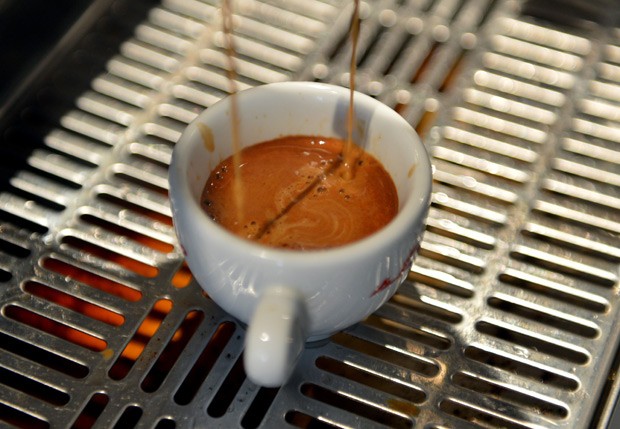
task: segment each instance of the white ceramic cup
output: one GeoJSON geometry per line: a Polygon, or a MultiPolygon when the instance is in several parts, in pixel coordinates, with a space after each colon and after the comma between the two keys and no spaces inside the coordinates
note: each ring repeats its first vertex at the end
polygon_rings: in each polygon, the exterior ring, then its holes
{"type": "MultiPolygon", "coordinates": [[[[208,176],[218,163],[233,153],[231,134],[230,97],[222,100],[204,111],[183,133],[174,150],[170,167],[170,195],[175,228],[192,274],[209,296],[227,312],[248,326],[244,356],[245,371],[251,380],[262,386],[278,386],[287,380],[306,342],[323,339],[364,319],[389,299],[406,277],[419,246],[429,205],[431,189],[431,168],[428,156],[415,131],[400,115],[377,100],[357,92],[354,98],[356,122],[355,141],[383,164],[395,183],[399,199],[399,213],[388,225],[370,236],[350,244],[324,250],[300,251],[271,248],[237,237],[210,219],[201,208],[200,197],[208,176]]],[[[310,135],[347,139],[347,119],[350,93],[347,88],[311,82],[285,82],[256,87],[237,94],[240,123],[240,143],[242,147],[290,135],[310,135]]]]}

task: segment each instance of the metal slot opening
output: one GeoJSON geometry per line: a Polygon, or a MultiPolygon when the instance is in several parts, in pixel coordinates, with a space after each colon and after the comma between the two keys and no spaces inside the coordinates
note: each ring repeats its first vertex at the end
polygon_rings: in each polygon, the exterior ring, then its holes
{"type": "Polygon", "coordinates": [[[88,429],[92,428],[101,414],[109,403],[109,396],[104,393],[94,393],[81,411],[71,427],[71,429],[88,429]]]}
{"type": "Polygon", "coordinates": [[[133,405],[126,407],[122,414],[113,427],[115,429],[127,429],[135,427],[139,422],[143,414],[143,410],[140,407],[133,405]]]}
{"type": "Polygon", "coordinates": [[[92,351],[100,352],[106,349],[107,342],[90,334],[73,327],[19,306],[11,304],[3,308],[3,313],[6,317],[25,324],[34,328],[92,351]]]}
{"type": "Polygon", "coordinates": [[[498,350],[489,349],[476,345],[465,347],[464,356],[478,362],[513,373],[544,385],[551,385],[569,391],[575,391],[580,388],[580,382],[571,374],[565,373],[549,366],[538,364],[533,361],[528,361],[523,358],[505,353],[498,350]]]}
{"type": "Polygon", "coordinates": [[[10,387],[32,397],[55,406],[63,406],[67,404],[70,398],[68,394],[51,386],[38,381],[29,377],[27,377],[6,368],[0,367],[0,383],[10,387]]]}
{"type": "Polygon", "coordinates": [[[529,394],[525,391],[519,390],[510,386],[468,373],[458,372],[451,376],[453,382],[457,385],[470,390],[483,394],[483,395],[518,404],[519,407],[529,409],[537,414],[542,415],[548,418],[559,420],[564,418],[568,415],[568,411],[565,406],[557,403],[557,401],[546,400],[533,392],[529,394]]]}
{"type": "Polygon", "coordinates": [[[95,320],[105,323],[112,326],[119,326],[124,323],[125,317],[118,313],[107,309],[72,295],[35,281],[28,281],[22,285],[23,291],[34,297],[39,298],[77,312],[95,320]]]}
{"type": "Polygon", "coordinates": [[[447,350],[452,346],[452,342],[448,338],[411,326],[391,320],[387,317],[378,317],[377,314],[385,314],[389,312],[379,312],[369,316],[363,323],[368,326],[397,336],[401,338],[409,339],[434,348],[438,350],[447,350]]]}
{"type": "Polygon", "coordinates": [[[51,427],[48,422],[25,412],[14,408],[0,402],[0,421],[4,422],[20,429],[47,429],[51,427]]]}
{"type": "Polygon", "coordinates": [[[61,239],[61,243],[83,253],[92,255],[107,261],[113,262],[119,266],[142,276],[149,278],[157,277],[159,269],[154,266],[141,262],[133,258],[121,254],[117,252],[87,241],[83,239],[68,235],[61,239]]]}
{"type": "Polygon", "coordinates": [[[370,341],[345,333],[338,333],[333,337],[333,341],[337,344],[355,351],[384,361],[399,366],[409,369],[418,374],[425,377],[433,377],[437,375],[440,369],[437,364],[429,360],[405,351],[374,343],[370,341]]]}
{"type": "Polygon", "coordinates": [[[351,381],[359,383],[394,396],[400,399],[390,399],[389,403],[393,409],[397,404],[400,411],[410,415],[416,415],[420,410],[412,404],[421,404],[427,399],[427,395],[417,387],[411,384],[382,375],[363,367],[347,361],[343,362],[327,356],[322,356],[316,359],[315,364],[318,368],[351,381]]]}
{"type": "Polygon", "coordinates": [[[399,429],[407,429],[413,427],[413,423],[410,419],[379,406],[359,399],[345,392],[337,392],[312,383],[306,383],[301,386],[301,393],[308,397],[327,404],[356,414],[372,421],[380,423],[392,428],[399,429]]]}
{"type": "Polygon", "coordinates": [[[175,249],[173,245],[144,234],[140,233],[134,229],[124,227],[115,223],[108,221],[96,216],[88,214],[84,214],[80,216],[80,220],[81,220],[88,224],[105,230],[117,236],[121,236],[140,244],[148,247],[156,251],[164,254],[169,253],[175,249]]]}
{"type": "Polygon", "coordinates": [[[238,358],[232,367],[207,409],[207,413],[212,417],[218,418],[224,416],[239,390],[246,379],[246,375],[243,366],[243,354],[240,354],[238,358]]]}
{"type": "Polygon", "coordinates": [[[106,293],[123,299],[130,302],[138,302],[142,297],[142,293],[138,290],[106,277],[102,276],[59,259],[52,257],[46,257],[41,260],[41,264],[44,268],[85,285],[89,286],[106,293]]]}
{"type": "Polygon", "coordinates": [[[497,322],[480,321],[475,324],[476,330],[484,334],[488,335],[544,353],[566,361],[580,365],[584,365],[590,361],[590,357],[584,349],[560,342],[553,338],[549,338],[537,335],[531,332],[519,331],[510,328],[497,322]]]}
{"type": "Polygon", "coordinates": [[[83,379],[88,375],[89,371],[88,367],[74,360],[70,359],[48,350],[43,349],[34,345],[30,342],[24,341],[18,338],[0,332],[0,348],[15,355],[73,378],[78,379],[83,379]]]}
{"type": "Polygon", "coordinates": [[[172,301],[165,299],[161,299],[155,303],[134,334],[110,368],[107,374],[114,380],[121,380],[127,376],[137,360],[151,340],[157,333],[164,319],[172,309],[172,301]]]}
{"type": "Polygon", "coordinates": [[[255,398],[241,421],[241,426],[245,429],[253,429],[258,428],[274,400],[279,391],[279,388],[260,388],[255,398]]]}
{"type": "Polygon", "coordinates": [[[326,421],[327,419],[323,417],[319,418],[314,417],[302,412],[296,411],[288,411],[285,416],[285,421],[293,426],[305,429],[338,429],[343,427],[336,424],[331,424],[326,421]]]}
{"type": "Polygon", "coordinates": [[[140,386],[142,390],[148,393],[154,392],[160,387],[171,370],[174,366],[183,351],[198,329],[204,318],[204,313],[201,311],[193,310],[188,313],[169,341],[143,380],[140,386]]]}
{"type": "Polygon", "coordinates": [[[517,420],[511,419],[486,409],[464,402],[451,398],[440,401],[439,407],[443,412],[469,422],[473,424],[487,428],[506,429],[531,429],[531,425],[527,423],[522,423],[517,420]]]}
{"type": "Polygon", "coordinates": [[[233,322],[223,322],[218,326],[201,353],[196,360],[185,378],[173,396],[174,402],[180,405],[187,405],[192,401],[223,351],[235,332],[236,326],[233,322]]]}

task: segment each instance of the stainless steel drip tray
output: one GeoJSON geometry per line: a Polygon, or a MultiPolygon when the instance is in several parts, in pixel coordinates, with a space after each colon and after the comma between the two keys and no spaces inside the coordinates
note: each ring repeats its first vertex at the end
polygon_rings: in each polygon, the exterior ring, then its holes
{"type": "MultiPolygon", "coordinates": [[[[409,428],[583,428],[607,426],[618,394],[617,371],[620,202],[620,31],[616,14],[606,14],[605,2],[591,3],[588,16],[607,16],[613,24],[605,26],[566,11],[571,19],[559,21],[529,4],[506,0],[385,0],[362,3],[357,87],[394,108],[418,130],[432,157],[435,172],[432,205],[422,250],[407,280],[392,300],[365,321],[335,336],[325,345],[307,349],[290,381],[280,389],[261,389],[246,380],[242,364],[244,330],[202,293],[183,261],[170,218],[167,172],[171,151],[186,124],[227,93],[226,60],[222,47],[219,0],[164,0],[160,3],[108,1],[63,40],[62,46],[1,119],[0,262],[0,420],[4,426],[20,428],[148,427],[161,429],[194,427],[409,428]]],[[[234,2],[240,88],[286,80],[313,80],[348,85],[350,1],[335,0],[240,0],[234,2]]]]}

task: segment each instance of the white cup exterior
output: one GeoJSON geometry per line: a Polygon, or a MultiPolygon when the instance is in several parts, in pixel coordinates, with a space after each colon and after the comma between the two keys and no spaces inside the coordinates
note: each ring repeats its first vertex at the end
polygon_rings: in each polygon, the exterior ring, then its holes
{"type": "MultiPolygon", "coordinates": [[[[375,99],[357,92],[354,97],[357,122],[355,142],[379,160],[390,174],[396,186],[399,198],[399,213],[389,224],[371,236],[350,244],[325,250],[297,251],[271,248],[237,237],[207,217],[200,206],[200,196],[209,175],[218,163],[233,153],[231,133],[230,98],[226,98],[207,109],[188,126],[175,147],[170,168],[170,196],[175,228],[189,267],[196,280],[212,299],[227,312],[245,324],[249,324],[263,293],[270,288],[292,288],[302,300],[305,311],[302,341],[311,341],[325,338],[364,319],[389,299],[406,276],[419,247],[429,206],[431,189],[431,165],[425,149],[412,127],[397,113],[375,99]],[[211,138],[205,139],[204,129],[210,130],[211,138]]],[[[349,90],[338,86],[308,82],[284,82],[256,87],[237,94],[240,123],[240,142],[242,147],[290,135],[312,135],[346,139],[349,90]]],[[[272,384],[279,384],[286,374],[272,384]]]]}

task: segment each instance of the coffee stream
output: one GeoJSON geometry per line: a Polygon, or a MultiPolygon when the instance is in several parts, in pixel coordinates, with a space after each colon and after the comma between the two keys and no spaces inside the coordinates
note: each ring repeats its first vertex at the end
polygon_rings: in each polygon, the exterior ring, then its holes
{"type": "Polygon", "coordinates": [[[354,8],[350,26],[351,44],[352,53],[351,51],[349,82],[350,90],[349,106],[347,122],[347,128],[348,132],[347,141],[342,155],[343,163],[343,178],[350,180],[354,178],[355,172],[354,173],[355,160],[353,154],[353,148],[354,144],[353,140],[354,120],[354,100],[355,84],[357,63],[356,54],[359,35],[359,0],[354,0],[354,8]]]}
{"type": "MultiPolygon", "coordinates": [[[[222,19],[224,39],[227,61],[227,76],[229,83],[231,110],[231,131],[233,147],[233,158],[235,211],[238,219],[242,219],[244,212],[244,206],[243,187],[240,170],[241,164],[241,150],[239,132],[240,125],[236,94],[238,90],[236,80],[237,76],[235,64],[235,52],[233,36],[233,23],[232,0],[222,0],[222,19]]],[[[356,54],[359,36],[360,23],[359,14],[359,0],[354,0],[354,4],[349,33],[351,37],[351,53],[349,83],[350,88],[349,105],[347,121],[347,139],[341,153],[339,162],[326,169],[321,176],[317,177],[313,186],[325,179],[329,175],[338,173],[344,180],[353,180],[355,176],[355,167],[357,160],[353,135],[355,123],[354,104],[354,99],[356,72],[357,65],[356,54]]],[[[309,191],[301,193],[291,201],[289,208],[303,200],[309,191]]],[[[276,217],[280,218],[289,210],[285,210],[276,217]]],[[[261,237],[267,230],[268,226],[260,233],[261,237]]],[[[311,185],[308,189],[312,189],[311,185]]]]}
{"type": "Polygon", "coordinates": [[[236,94],[238,89],[236,80],[237,76],[235,62],[235,53],[233,35],[233,25],[232,0],[223,0],[222,11],[224,41],[226,48],[227,66],[227,76],[229,85],[231,112],[231,131],[233,151],[233,169],[234,177],[233,190],[235,201],[235,211],[238,219],[241,218],[244,212],[244,206],[243,189],[240,170],[241,161],[240,156],[241,149],[239,133],[239,128],[240,124],[237,100],[236,94]]]}

